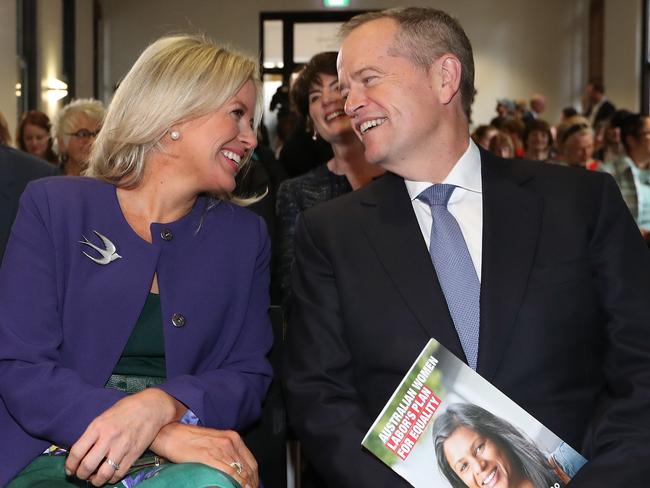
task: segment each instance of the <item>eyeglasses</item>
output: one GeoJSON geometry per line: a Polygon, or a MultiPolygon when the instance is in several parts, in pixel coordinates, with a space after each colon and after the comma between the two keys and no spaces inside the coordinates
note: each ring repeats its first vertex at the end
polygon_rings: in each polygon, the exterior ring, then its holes
{"type": "Polygon", "coordinates": [[[97,131],[91,131],[87,129],[83,128],[82,128],[73,133],[67,133],[67,135],[79,138],[80,139],[87,139],[91,137],[95,138],[98,134],[100,130],[100,129],[95,130],[97,131]]]}

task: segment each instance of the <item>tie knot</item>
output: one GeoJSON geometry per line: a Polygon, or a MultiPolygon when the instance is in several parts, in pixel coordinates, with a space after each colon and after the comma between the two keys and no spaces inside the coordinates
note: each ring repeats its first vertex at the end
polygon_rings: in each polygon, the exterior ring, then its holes
{"type": "Polygon", "coordinates": [[[434,184],[420,193],[417,198],[430,206],[439,205],[446,206],[452,194],[456,187],[455,185],[445,184],[434,184]]]}

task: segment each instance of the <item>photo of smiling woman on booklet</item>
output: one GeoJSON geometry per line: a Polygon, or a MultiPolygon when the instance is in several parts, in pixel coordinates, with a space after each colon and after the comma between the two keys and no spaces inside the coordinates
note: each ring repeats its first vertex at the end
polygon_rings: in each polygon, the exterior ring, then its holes
{"type": "Polygon", "coordinates": [[[536,444],[509,422],[476,405],[468,404],[453,404],[435,420],[432,434],[438,466],[453,488],[563,488],[584,461],[578,463],[566,456],[565,444],[561,444],[551,455],[547,456],[539,449],[536,444]]]}

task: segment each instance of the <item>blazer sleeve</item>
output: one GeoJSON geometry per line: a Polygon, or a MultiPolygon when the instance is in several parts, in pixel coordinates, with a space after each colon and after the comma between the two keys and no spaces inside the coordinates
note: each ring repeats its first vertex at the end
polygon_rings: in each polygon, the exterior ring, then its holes
{"type": "Polygon", "coordinates": [[[642,240],[613,180],[604,176],[597,220],[589,250],[592,267],[595,271],[599,297],[608,319],[605,332],[605,346],[602,360],[608,388],[601,394],[583,449],[589,461],[577,474],[569,485],[573,487],[646,486],[649,474],[650,441],[650,253],[642,240]]]}
{"type": "Polygon", "coordinates": [[[205,367],[202,372],[194,375],[181,375],[168,379],[160,388],[187,405],[198,418],[202,425],[215,428],[240,430],[258,419],[261,414],[261,406],[272,377],[271,367],[266,357],[272,345],[272,331],[268,314],[269,302],[269,278],[270,242],[262,219],[257,217],[258,225],[257,254],[254,258],[248,289],[242,291],[248,293],[242,322],[238,327],[233,323],[226,325],[237,329],[237,334],[225,357],[221,356],[205,367]]]}
{"type": "Polygon", "coordinates": [[[364,486],[383,487],[410,486],[361,446],[361,441],[368,427],[369,416],[354,385],[352,356],[346,342],[346,326],[340,308],[335,276],[326,251],[318,246],[320,242],[310,231],[309,214],[302,213],[296,228],[296,256],[292,281],[294,294],[285,350],[284,375],[289,421],[313,465],[328,486],[357,487],[361,479],[364,486]]]}
{"type": "Polygon", "coordinates": [[[94,418],[125,395],[120,392],[92,386],[86,382],[73,370],[63,364],[59,352],[64,336],[60,302],[62,295],[60,277],[57,272],[62,257],[56,255],[53,234],[56,230],[50,222],[47,202],[42,186],[30,184],[24,192],[3,263],[0,269],[0,398],[16,422],[30,435],[66,446],[72,445],[94,418]]]}

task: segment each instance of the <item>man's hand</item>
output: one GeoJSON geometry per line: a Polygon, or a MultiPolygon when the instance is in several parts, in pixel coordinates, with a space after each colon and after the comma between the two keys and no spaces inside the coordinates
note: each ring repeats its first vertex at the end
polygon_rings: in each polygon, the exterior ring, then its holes
{"type": "Polygon", "coordinates": [[[73,474],[80,479],[89,481],[95,486],[101,486],[107,483],[115,484],[122,478],[132,465],[152,443],[163,426],[180,418],[186,410],[185,406],[160,389],[150,388],[122,399],[93,420],[82,435],[71,448],[65,465],[66,473],[73,474]]]}
{"type": "Polygon", "coordinates": [[[224,472],[231,476],[245,488],[259,488],[259,479],[256,460],[237,433],[233,431],[220,430],[171,422],[162,429],[151,446],[151,450],[172,462],[177,463],[192,462],[201,463],[224,472]],[[242,467],[239,470],[237,464],[242,467]]]}

